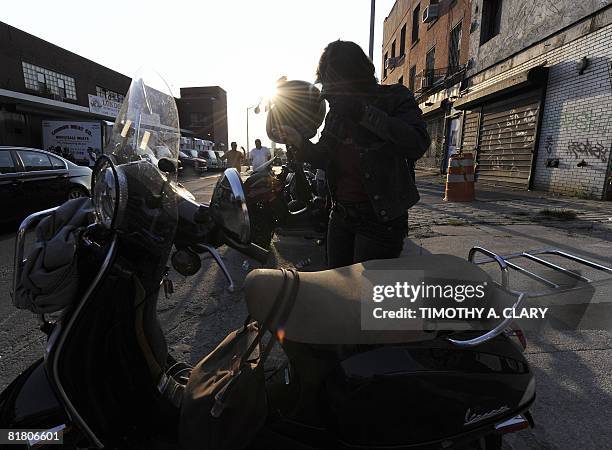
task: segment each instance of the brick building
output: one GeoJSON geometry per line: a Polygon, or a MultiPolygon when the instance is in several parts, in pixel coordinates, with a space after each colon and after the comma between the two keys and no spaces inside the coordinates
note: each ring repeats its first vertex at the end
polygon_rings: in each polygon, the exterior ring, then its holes
{"type": "Polygon", "coordinates": [[[536,189],[601,199],[610,199],[612,192],[610,185],[610,155],[612,147],[612,9],[609,2],[600,0],[527,2],[519,0],[473,0],[468,76],[463,90],[453,106],[463,112],[461,148],[476,151],[478,163],[476,173],[478,182],[492,184],[507,188],[536,189]]]}
{"type": "Polygon", "coordinates": [[[475,152],[477,160],[476,181],[507,189],[536,189],[601,199],[612,199],[612,108],[612,9],[609,0],[585,0],[578,3],[567,0],[537,2],[517,0],[471,0],[470,4],[452,0],[433,2],[397,0],[384,25],[383,66],[383,83],[409,82],[427,121],[434,142],[420,164],[444,169],[448,156],[458,150],[475,152]],[[451,52],[437,49],[453,49],[454,38],[448,38],[444,46],[442,29],[453,31],[459,10],[463,11],[457,71],[444,69],[444,60],[452,61],[451,52]],[[424,5],[437,5],[432,19],[423,11],[424,5]],[[417,41],[411,34],[418,21],[417,11],[421,13],[417,41]],[[434,57],[427,53],[435,45],[434,57]],[[437,23],[446,24],[436,30],[437,23]]]}
{"type": "MultiPolygon", "coordinates": [[[[51,121],[78,121],[82,123],[95,123],[95,129],[104,134],[115,118],[122,100],[129,87],[131,78],[4,23],[0,23],[0,145],[28,146],[41,148],[43,143],[43,123],[51,121]]],[[[182,106],[200,114],[192,128],[190,119],[181,123],[183,135],[208,139],[215,135],[227,144],[226,92],[219,87],[186,88],[185,99],[177,99],[179,116],[191,119],[191,115],[181,111],[182,106]],[[209,101],[210,105],[198,98],[199,92],[210,92],[209,101]],[[212,127],[201,127],[201,123],[209,123],[212,127]],[[215,104],[210,98],[219,99],[215,104]]],[[[101,147],[104,137],[100,136],[96,141],[101,147]]]]}
{"type": "Polygon", "coordinates": [[[460,113],[451,110],[448,98],[459,93],[461,81],[463,80],[468,59],[470,16],[471,18],[470,0],[420,0],[397,0],[384,22],[383,33],[383,57],[382,84],[400,83],[410,87],[423,111],[433,143],[418,164],[422,166],[445,169],[445,155],[451,145],[450,153],[454,152],[458,131],[460,113]]]}

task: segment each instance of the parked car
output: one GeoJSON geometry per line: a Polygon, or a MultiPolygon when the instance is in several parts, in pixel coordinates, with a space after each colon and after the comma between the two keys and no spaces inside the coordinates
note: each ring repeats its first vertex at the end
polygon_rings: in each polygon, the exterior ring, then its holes
{"type": "Polygon", "coordinates": [[[208,165],[206,160],[198,156],[198,152],[195,150],[183,150],[179,152],[179,161],[182,167],[184,173],[200,174],[208,170],[208,165]]]}
{"type": "Polygon", "coordinates": [[[223,170],[223,161],[217,158],[215,151],[211,150],[202,150],[198,152],[200,157],[205,159],[207,162],[209,170],[223,170]]]}
{"type": "Polygon", "coordinates": [[[33,212],[59,205],[70,199],[77,198],[90,195],[91,177],[92,171],[89,167],[79,166],[55,154],[43,150],[20,147],[0,146],[0,203],[2,210],[0,217],[0,222],[5,223],[19,221],[33,212]]]}

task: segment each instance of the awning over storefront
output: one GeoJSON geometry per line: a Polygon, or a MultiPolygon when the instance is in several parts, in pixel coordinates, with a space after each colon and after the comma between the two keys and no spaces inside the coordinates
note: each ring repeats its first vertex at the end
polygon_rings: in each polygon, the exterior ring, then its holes
{"type": "MultiPolygon", "coordinates": [[[[0,89],[0,102],[6,102],[15,103],[17,111],[24,113],[31,113],[45,115],[49,115],[54,112],[64,116],[94,120],[102,120],[111,125],[114,123],[115,117],[98,114],[91,112],[89,108],[82,106],[38,96],[2,89],[0,89]]],[[[193,132],[189,130],[181,129],[181,133],[185,135],[194,136],[193,132]]]]}
{"type": "Polygon", "coordinates": [[[424,104],[424,106],[419,106],[422,112],[424,117],[427,117],[435,113],[444,113],[449,103],[448,99],[443,99],[440,101],[438,101],[429,105],[424,104]]]}
{"type": "Polygon", "coordinates": [[[548,67],[539,66],[500,81],[482,89],[479,89],[464,95],[453,103],[454,109],[469,109],[475,106],[488,101],[496,97],[527,88],[535,88],[542,87],[546,82],[548,74],[548,67]]]}
{"type": "Polygon", "coordinates": [[[0,89],[0,101],[8,101],[30,108],[45,111],[45,112],[54,111],[79,117],[86,117],[92,119],[98,119],[115,121],[113,117],[95,114],[90,112],[89,108],[82,106],[29,94],[2,89],[0,89]]]}

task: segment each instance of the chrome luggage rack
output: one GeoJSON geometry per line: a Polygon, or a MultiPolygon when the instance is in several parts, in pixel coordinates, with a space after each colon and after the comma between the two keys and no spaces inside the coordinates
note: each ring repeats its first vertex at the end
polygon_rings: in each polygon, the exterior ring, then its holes
{"type": "Polygon", "coordinates": [[[474,264],[479,265],[490,263],[497,263],[501,271],[501,287],[515,294],[525,294],[533,298],[551,294],[556,291],[561,291],[565,292],[582,288],[585,284],[580,284],[567,288],[511,261],[516,259],[523,258],[555,271],[580,282],[591,284],[610,282],[612,277],[602,280],[595,281],[572,270],[554,263],[541,257],[541,255],[550,255],[557,256],[593,269],[612,275],[612,268],[555,248],[547,248],[520,252],[504,256],[499,255],[483,247],[476,246],[471,248],[468,255],[468,261],[474,264]],[[510,268],[546,286],[548,290],[529,292],[517,291],[510,289],[510,268]],[[485,254],[484,258],[475,259],[477,253],[485,254]]]}
{"type": "MultiPolygon", "coordinates": [[[[494,252],[483,247],[475,246],[470,249],[468,256],[468,261],[476,265],[482,265],[490,263],[497,263],[501,272],[501,283],[494,282],[502,288],[517,298],[512,309],[518,309],[527,297],[534,298],[541,297],[555,293],[568,292],[582,288],[587,284],[591,285],[608,283],[612,282],[612,276],[602,280],[595,281],[560,265],[554,263],[541,257],[543,255],[551,255],[561,257],[590,268],[612,275],[612,268],[558,249],[549,248],[527,251],[501,256],[494,252]],[[569,287],[558,284],[511,261],[523,258],[541,265],[546,268],[551,269],[581,283],[569,287]],[[546,286],[548,290],[538,291],[518,291],[510,288],[510,268],[546,286]],[[486,256],[478,259],[474,257],[479,253],[486,256]]],[[[448,338],[451,343],[460,347],[473,347],[484,343],[494,338],[507,330],[513,320],[509,317],[500,322],[495,328],[475,338],[464,340],[448,338]]]]}

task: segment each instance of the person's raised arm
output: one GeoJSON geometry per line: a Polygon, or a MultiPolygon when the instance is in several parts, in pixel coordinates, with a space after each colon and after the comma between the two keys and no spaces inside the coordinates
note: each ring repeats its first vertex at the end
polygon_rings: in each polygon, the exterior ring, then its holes
{"type": "Polygon", "coordinates": [[[398,87],[397,95],[401,97],[391,115],[372,105],[365,105],[359,124],[377,135],[386,141],[396,144],[398,149],[406,158],[416,160],[425,153],[431,142],[422,113],[416,102],[412,93],[405,87],[398,87]]]}

